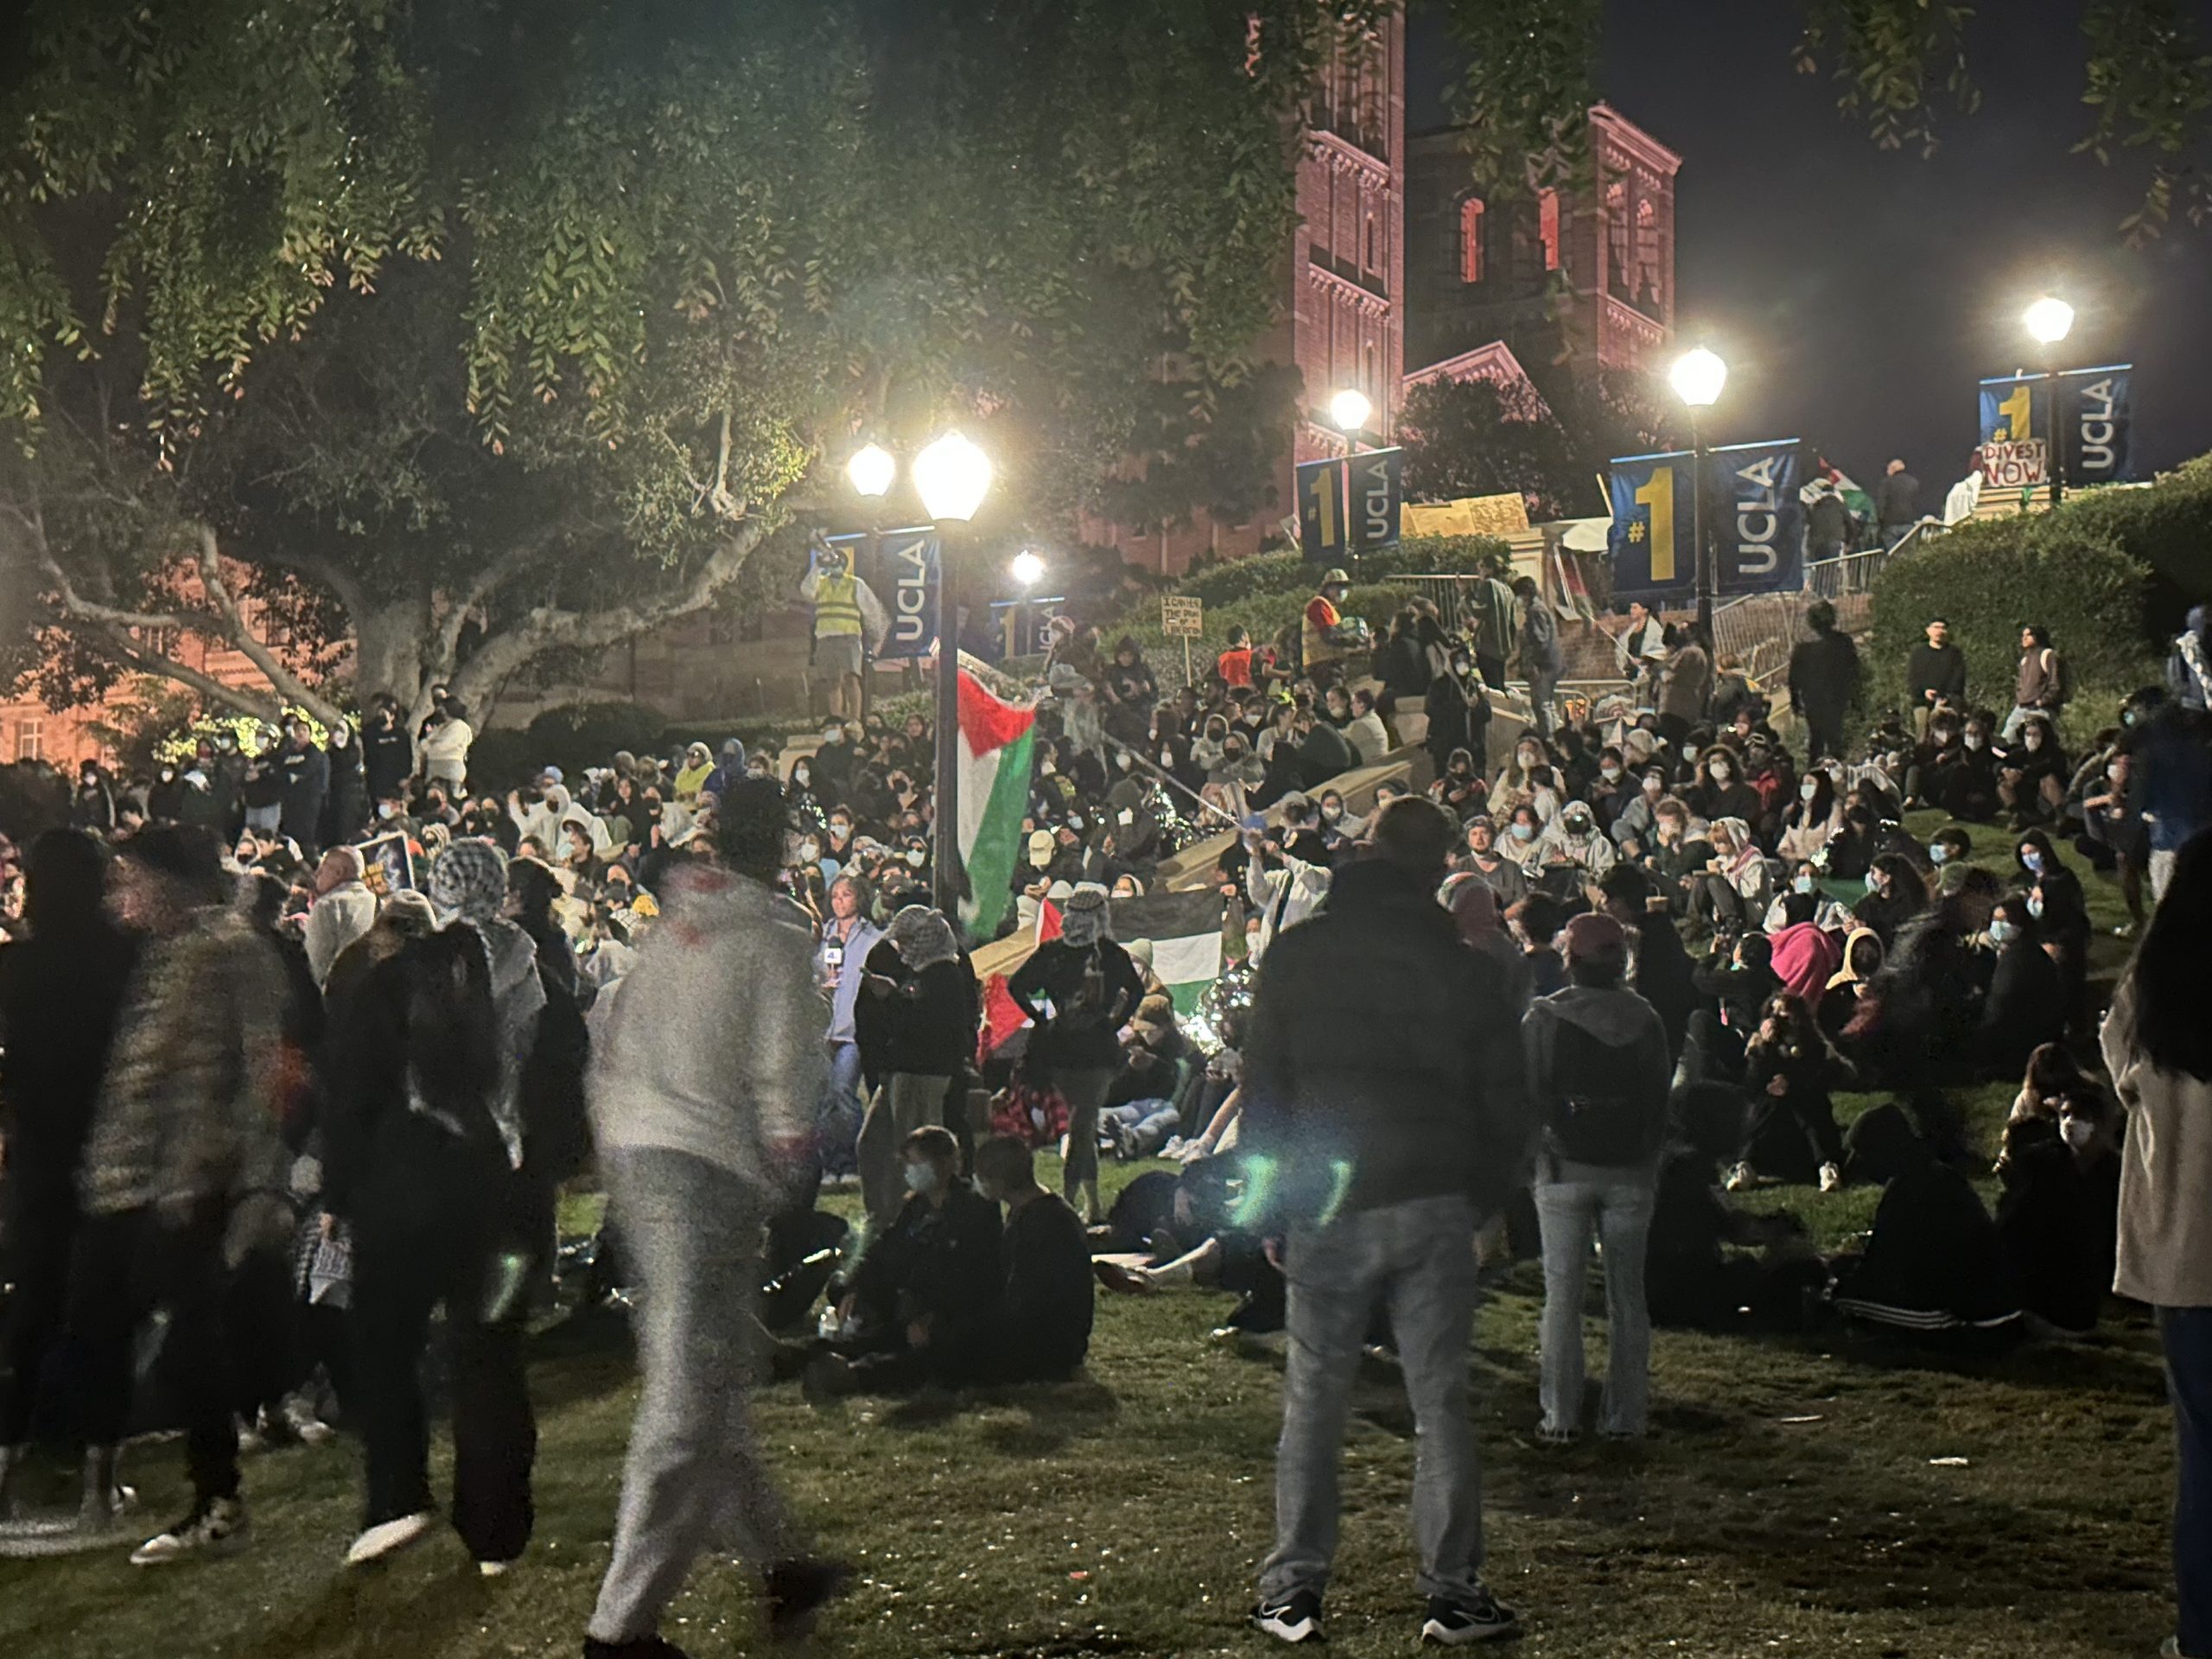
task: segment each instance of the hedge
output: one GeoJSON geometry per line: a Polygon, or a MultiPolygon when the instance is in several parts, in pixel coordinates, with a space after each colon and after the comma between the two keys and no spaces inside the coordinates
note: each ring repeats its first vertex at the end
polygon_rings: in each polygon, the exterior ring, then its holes
{"type": "Polygon", "coordinates": [[[1960,525],[1890,565],[1874,582],[1870,683],[1881,704],[1904,707],[1905,665],[1929,618],[1942,616],[1966,656],[1972,703],[2004,714],[2011,708],[2023,624],[2044,624],[2068,665],[2072,693],[2061,723],[2072,747],[2117,720],[2119,705],[2133,688],[2158,681],[2162,655],[2150,615],[2153,572],[2125,539],[2132,527],[2166,519],[2169,508],[2154,489],[2086,496],[2054,513],[1977,521],[1960,525]]]}

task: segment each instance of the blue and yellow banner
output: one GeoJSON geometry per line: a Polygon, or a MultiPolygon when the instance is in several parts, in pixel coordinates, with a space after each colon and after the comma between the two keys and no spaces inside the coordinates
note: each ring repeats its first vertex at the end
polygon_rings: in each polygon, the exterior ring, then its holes
{"type": "Polygon", "coordinates": [[[1715,590],[1723,596],[1799,589],[1803,584],[1803,512],[1799,490],[1802,471],[1801,441],[1791,439],[1730,446],[1708,451],[1706,455],[1709,548],[1715,563],[1715,590]]]}
{"type": "Polygon", "coordinates": [[[1979,383],[1979,441],[2002,462],[1991,480],[1999,485],[2038,482],[2015,445],[2043,444],[2046,467],[2055,425],[2063,461],[2063,481],[2076,486],[2125,481],[2132,478],[2132,365],[2123,364],[2069,371],[2054,377],[2031,372],[1986,378],[1979,383]]]}
{"type": "Polygon", "coordinates": [[[1307,561],[1328,565],[1397,544],[1402,505],[1403,449],[1393,448],[1338,458],[1299,463],[1295,470],[1297,513],[1302,552],[1307,561]]]}
{"type": "Polygon", "coordinates": [[[1609,537],[1615,596],[1672,603],[1686,601],[1695,592],[1694,458],[1688,451],[1614,459],[1608,484],[1613,516],[1609,537]]]}
{"type": "Polygon", "coordinates": [[[889,619],[889,628],[875,659],[880,661],[922,660],[931,656],[936,648],[940,563],[938,537],[935,528],[925,526],[825,537],[829,546],[850,555],[855,576],[872,590],[889,619]]]}

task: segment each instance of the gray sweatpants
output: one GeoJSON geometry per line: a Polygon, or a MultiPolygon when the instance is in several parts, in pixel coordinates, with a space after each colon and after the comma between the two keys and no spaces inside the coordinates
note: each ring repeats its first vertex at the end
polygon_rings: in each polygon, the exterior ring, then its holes
{"type": "Polygon", "coordinates": [[[862,1198],[872,1234],[880,1235],[894,1223],[907,1197],[903,1172],[903,1146],[907,1136],[919,1128],[944,1124],[949,1077],[899,1072],[887,1077],[866,1108],[856,1144],[862,1198]]]}
{"type": "Polygon", "coordinates": [[[1437,1197],[1344,1213],[1325,1226],[1294,1226],[1287,1241],[1288,1351],[1283,1388],[1284,1421],[1277,1453],[1275,1544],[1259,1580],[1262,1596],[1272,1602],[1299,1591],[1325,1592],[1338,1541],[1339,1510],[1338,1465],[1364,1335],[1374,1308],[1387,1306],[1416,1427],[1413,1509],[1421,1595],[1467,1600],[1479,1584],[1484,1550],[1478,1452],[1469,1410],[1470,1338],[1478,1298],[1474,1205],[1465,1198],[1437,1197]]]}
{"type": "Polygon", "coordinates": [[[595,1640],[619,1643],[650,1637],[697,1557],[711,1549],[761,1567],[798,1554],[784,1505],[761,1462],[747,1408],[747,1384],[760,1343],[756,1306],[763,1215],[757,1192],[737,1175],[690,1154],[660,1148],[613,1150],[601,1160],[621,1240],[645,1299],[635,1329],[644,1387],[628,1449],[612,1559],[587,1633],[595,1640]]]}

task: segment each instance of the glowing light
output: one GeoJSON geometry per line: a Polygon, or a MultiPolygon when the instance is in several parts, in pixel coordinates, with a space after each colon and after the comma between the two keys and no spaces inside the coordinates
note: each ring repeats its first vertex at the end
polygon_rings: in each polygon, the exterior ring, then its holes
{"type": "Polygon", "coordinates": [[[992,482],[993,468],[988,454],[957,430],[937,439],[915,457],[912,466],[912,480],[928,513],[934,521],[971,521],[992,482]]]}
{"type": "Polygon", "coordinates": [[[863,497],[880,498],[887,493],[896,473],[896,461],[890,453],[872,442],[855,453],[847,464],[848,477],[855,490],[863,497]]]}
{"type": "Polygon", "coordinates": [[[1371,400],[1356,388],[1345,388],[1337,391],[1332,397],[1330,410],[1332,421],[1342,431],[1350,434],[1365,430],[1372,412],[1371,400]]]}
{"type": "Polygon", "coordinates": [[[2024,326],[2033,339],[2046,346],[2056,344],[2068,336],[2075,318],[2075,309],[2065,302],[2054,296],[2045,296],[2038,299],[2028,308],[2023,317],[2024,326]]]}
{"type": "Polygon", "coordinates": [[[1701,346],[1687,353],[1675,361],[1669,372],[1669,382],[1676,395],[1691,408],[1711,407],[1719,397],[1728,375],[1727,365],[1714,353],[1701,346]]]}
{"type": "Polygon", "coordinates": [[[1010,572],[1015,582],[1025,590],[1033,588],[1044,579],[1047,570],[1044,559],[1033,550],[1023,550],[1011,561],[1010,572]]]}

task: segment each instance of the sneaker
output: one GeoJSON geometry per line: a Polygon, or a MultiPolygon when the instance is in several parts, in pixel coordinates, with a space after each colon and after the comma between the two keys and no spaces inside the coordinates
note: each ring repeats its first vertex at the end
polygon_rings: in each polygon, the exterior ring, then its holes
{"type": "Polygon", "coordinates": [[[1843,1185],[1842,1176],[1838,1166],[1832,1162],[1822,1164],[1819,1174],[1819,1190],[1825,1194],[1840,1191],[1843,1185]]]}
{"type": "Polygon", "coordinates": [[[583,1643],[584,1659],[689,1659],[683,1651],[657,1636],[618,1643],[610,1643],[588,1637],[583,1643]]]}
{"type": "Polygon", "coordinates": [[[1726,1190],[1732,1192],[1747,1190],[1757,1185],[1757,1178],[1748,1163],[1738,1163],[1729,1171],[1725,1182],[1726,1190]]]}
{"type": "Polygon", "coordinates": [[[476,1563],[480,1575],[486,1579],[493,1579],[505,1576],[517,1566],[518,1558],[502,1560],[480,1560],[476,1563]]]}
{"type": "Polygon", "coordinates": [[[847,1591],[855,1576],[855,1569],[841,1562],[800,1560],[771,1565],[764,1575],[766,1622],[771,1641],[780,1644],[801,1641],[810,1635],[820,1611],[847,1591]]]}
{"type": "Polygon", "coordinates": [[[347,1567],[359,1567],[382,1560],[418,1541],[435,1525],[435,1516],[424,1510],[369,1526],[353,1541],[344,1560],[347,1567]]]}
{"type": "Polygon", "coordinates": [[[1297,1591],[1282,1599],[1262,1601],[1251,1615],[1255,1628],[1285,1643],[1294,1644],[1324,1640],[1321,1597],[1312,1591],[1297,1591]]]}
{"type": "Polygon", "coordinates": [[[1572,1446],[1579,1438],[1578,1431],[1573,1427],[1557,1427],[1541,1423],[1535,1431],[1535,1439],[1540,1445],[1555,1447],[1572,1446]]]}
{"type": "Polygon", "coordinates": [[[1478,1585],[1471,1598],[1463,1600],[1431,1597],[1420,1637],[1422,1643],[1452,1646],[1509,1637],[1519,1631],[1519,1616],[1496,1599],[1486,1587],[1478,1585]]]}
{"type": "Polygon", "coordinates": [[[195,1554],[225,1554],[243,1546],[248,1535],[247,1518],[242,1501],[234,1497],[207,1499],[175,1526],[142,1544],[130,1557],[131,1565],[143,1567],[165,1564],[195,1554]]]}
{"type": "Polygon", "coordinates": [[[294,1438],[308,1446],[320,1446],[331,1443],[336,1437],[337,1430],[320,1417],[310,1401],[304,1395],[296,1395],[286,1398],[282,1409],[282,1418],[294,1438]]]}

